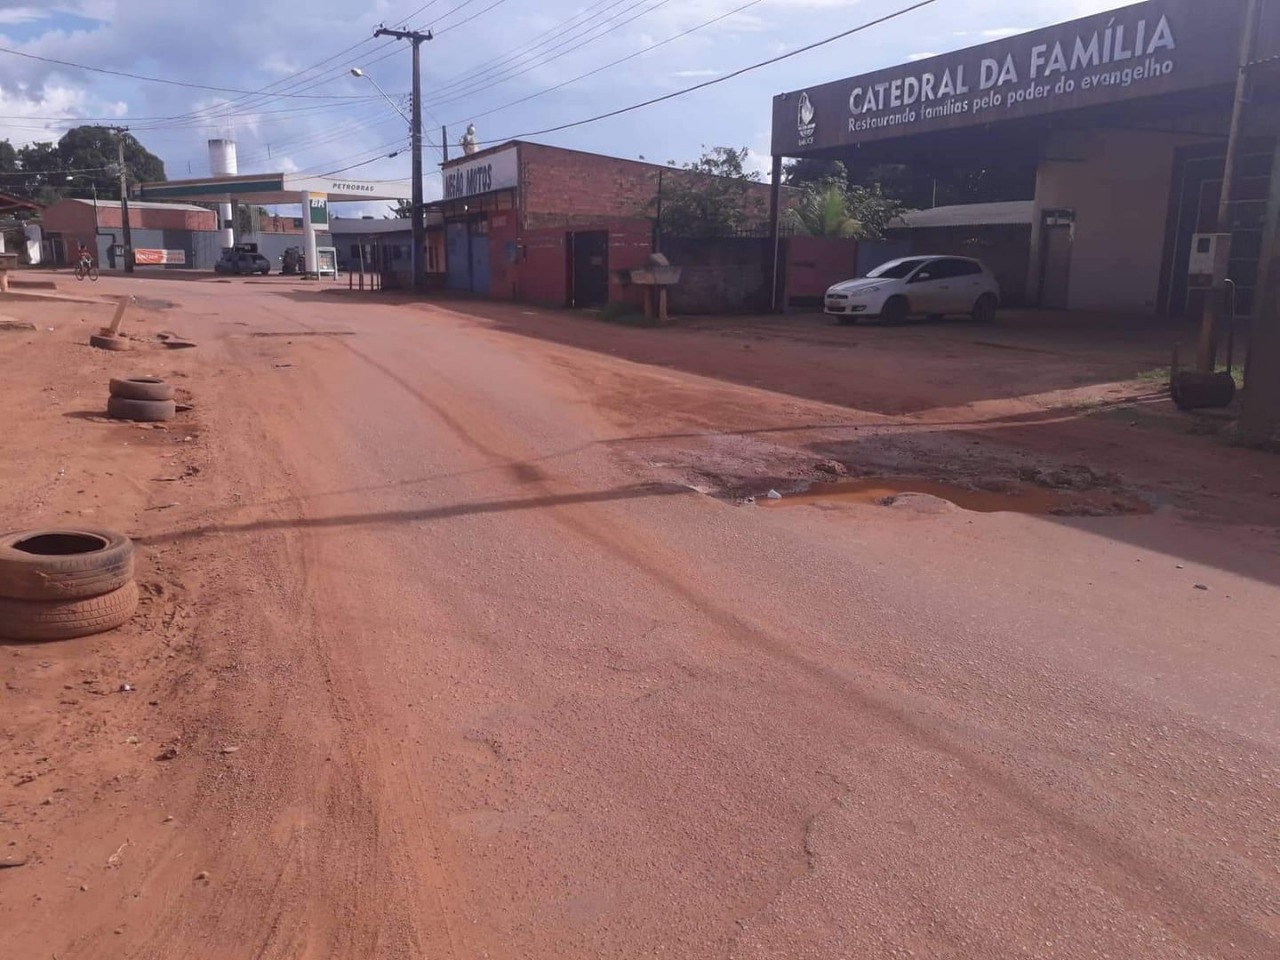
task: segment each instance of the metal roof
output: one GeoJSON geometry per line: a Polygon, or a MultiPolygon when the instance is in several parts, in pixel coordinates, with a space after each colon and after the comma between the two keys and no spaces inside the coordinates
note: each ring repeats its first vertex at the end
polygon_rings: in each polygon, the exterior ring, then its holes
{"type": "MultiPolygon", "coordinates": [[[[130,199],[130,210],[172,210],[203,213],[212,213],[209,208],[189,204],[141,201],[130,199]]],[[[96,207],[117,209],[121,206],[118,200],[99,199],[96,203],[96,207]]],[[[64,198],[61,202],[77,203],[92,208],[95,204],[93,200],[81,198],[64,198]]]]}
{"type": "Polygon", "coordinates": [[[890,229],[914,229],[990,225],[1030,225],[1034,220],[1035,201],[1027,200],[947,206],[924,210],[909,211],[889,225],[890,229]]]}
{"type": "Polygon", "coordinates": [[[168,199],[198,200],[206,202],[227,202],[241,200],[259,204],[300,204],[303,192],[327,195],[329,203],[411,199],[411,187],[409,181],[362,181],[346,179],[340,176],[312,176],[278,172],[235,176],[143,183],[139,189],[141,195],[153,200],[168,199]]]}

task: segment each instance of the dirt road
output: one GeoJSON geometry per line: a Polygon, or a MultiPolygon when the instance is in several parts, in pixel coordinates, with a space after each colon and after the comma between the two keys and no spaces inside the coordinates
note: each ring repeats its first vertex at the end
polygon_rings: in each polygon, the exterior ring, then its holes
{"type": "Polygon", "coordinates": [[[871,462],[968,464],[969,474],[1019,465],[962,435],[917,435],[886,418],[512,335],[486,319],[433,306],[396,307],[317,294],[303,286],[134,281],[160,308],[137,318],[139,332],[176,329],[201,343],[192,351],[97,355],[77,345],[85,325],[66,309],[36,335],[0,335],[15,421],[0,471],[6,528],[88,516],[138,537],[148,603],[137,624],[119,634],[60,645],[0,647],[0,855],[27,861],[0,873],[0,955],[25,958],[826,958],[1271,958],[1280,955],[1280,648],[1276,529],[1209,522],[1169,506],[1147,516],[1068,517],[968,512],[931,499],[905,496],[892,505],[748,506],[690,489],[780,482],[831,451],[861,444],[871,462]],[[111,371],[178,374],[196,409],[163,432],[89,420],[111,371]]]}

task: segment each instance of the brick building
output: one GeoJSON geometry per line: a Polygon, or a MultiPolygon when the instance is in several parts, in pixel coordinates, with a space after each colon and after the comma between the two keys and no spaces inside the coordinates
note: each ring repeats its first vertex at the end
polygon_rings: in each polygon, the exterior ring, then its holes
{"type": "MultiPolygon", "coordinates": [[[[220,243],[216,229],[216,214],[211,210],[192,205],[136,201],[130,201],[129,208],[134,249],[182,252],[181,263],[175,255],[169,265],[210,268],[220,254],[220,243]]],[[[96,201],[72,198],[58,201],[45,209],[41,220],[54,263],[67,264],[72,260],[79,243],[83,242],[99,263],[109,267],[117,263],[111,247],[123,244],[122,217],[119,201],[100,199],[96,201]]]]}
{"type": "MultiPolygon", "coordinates": [[[[623,286],[618,272],[642,265],[652,249],[655,207],[662,185],[674,179],[705,176],[667,166],[520,141],[512,141],[444,164],[445,197],[431,208],[443,216],[447,283],[451,289],[475,292],[496,298],[584,307],[625,300],[636,301],[641,292],[623,286]]],[[[761,210],[768,210],[769,185],[758,184],[761,210]]]]}

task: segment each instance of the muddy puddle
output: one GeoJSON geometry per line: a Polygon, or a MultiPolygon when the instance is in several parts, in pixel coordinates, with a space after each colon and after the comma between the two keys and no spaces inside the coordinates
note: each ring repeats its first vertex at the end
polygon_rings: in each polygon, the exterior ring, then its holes
{"type": "Polygon", "coordinates": [[[1083,516],[1149,514],[1152,507],[1140,499],[1103,490],[1075,491],[1057,490],[1019,481],[1003,481],[981,488],[917,478],[873,478],[867,479],[815,484],[805,492],[785,495],[782,499],[758,501],[772,508],[808,505],[860,504],[890,506],[900,498],[911,494],[932,496],[969,511],[987,513],[1010,512],[1034,515],[1083,516]]]}

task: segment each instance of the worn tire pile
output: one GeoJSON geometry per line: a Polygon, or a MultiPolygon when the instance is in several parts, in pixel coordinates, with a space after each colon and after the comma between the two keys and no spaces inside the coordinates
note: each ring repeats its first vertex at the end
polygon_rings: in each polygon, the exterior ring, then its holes
{"type": "Polygon", "coordinates": [[[110,381],[107,414],[112,419],[140,422],[162,422],[172,419],[176,414],[176,405],[173,386],[158,378],[152,377],[131,377],[127,378],[114,378],[110,381]]]}
{"type": "Polygon", "coordinates": [[[134,575],[134,550],[132,542],[122,534],[96,529],[24,531],[0,537],[0,637],[7,640],[46,641],[69,639],[109,631],[129,622],[136,611],[139,597],[134,575]]]}

